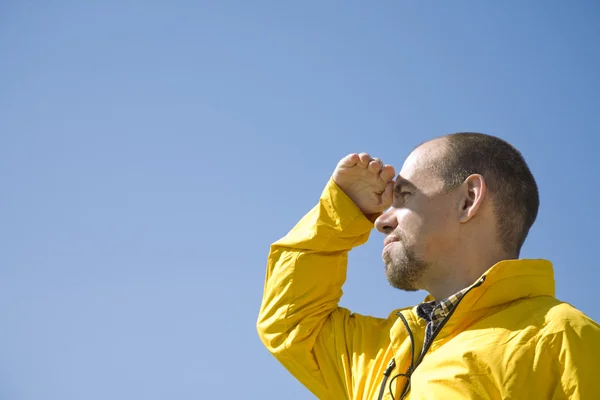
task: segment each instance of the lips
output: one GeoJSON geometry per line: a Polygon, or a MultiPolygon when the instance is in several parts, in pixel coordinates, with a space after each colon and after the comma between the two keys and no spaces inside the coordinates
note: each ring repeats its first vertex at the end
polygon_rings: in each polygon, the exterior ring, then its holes
{"type": "Polygon", "coordinates": [[[387,236],[384,240],[384,248],[388,245],[394,242],[398,242],[399,240],[400,239],[394,236],[387,236]]]}
{"type": "Polygon", "coordinates": [[[385,261],[386,253],[391,246],[395,243],[400,241],[401,240],[397,237],[393,236],[389,236],[384,239],[384,247],[382,251],[382,256],[384,259],[385,261]]]}

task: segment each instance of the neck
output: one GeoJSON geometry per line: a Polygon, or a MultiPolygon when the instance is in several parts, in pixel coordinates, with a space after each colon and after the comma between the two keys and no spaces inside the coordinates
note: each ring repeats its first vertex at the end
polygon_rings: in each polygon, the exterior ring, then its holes
{"type": "Polygon", "coordinates": [[[424,289],[428,291],[437,301],[441,301],[458,292],[470,286],[482,276],[487,270],[500,261],[515,258],[501,252],[494,254],[491,252],[487,254],[481,253],[478,255],[473,255],[468,259],[464,259],[435,267],[430,269],[431,273],[424,285],[424,289]]]}

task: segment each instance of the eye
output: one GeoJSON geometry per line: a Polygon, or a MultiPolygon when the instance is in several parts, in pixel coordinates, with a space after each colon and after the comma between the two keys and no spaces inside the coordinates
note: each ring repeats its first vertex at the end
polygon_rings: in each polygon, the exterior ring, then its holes
{"type": "Polygon", "coordinates": [[[394,198],[399,200],[398,201],[406,202],[408,196],[412,194],[413,193],[401,187],[397,187],[394,191],[394,198]]]}

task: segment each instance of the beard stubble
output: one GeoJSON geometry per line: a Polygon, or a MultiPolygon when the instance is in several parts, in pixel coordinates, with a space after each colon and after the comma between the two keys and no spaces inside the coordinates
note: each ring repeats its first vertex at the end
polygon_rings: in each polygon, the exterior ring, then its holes
{"type": "Polygon", "coordinates": [[[420,286],[421,279],[429,267],[428,263],[418,257],[413,250],[405,248],[402,241],[397,244],[402,246],[402,250],[394,252],[390,251],[384,252],[383,259],[385,266],[385,271],[387,279],[391,286],[398,289],[406,291],[416,291],[421,289],[420,286]]]}

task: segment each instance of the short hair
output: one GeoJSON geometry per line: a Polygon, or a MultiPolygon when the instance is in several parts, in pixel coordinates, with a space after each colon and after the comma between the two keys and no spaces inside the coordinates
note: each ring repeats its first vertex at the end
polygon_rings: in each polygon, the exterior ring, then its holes
{"type": "Polygon", "coordinates": [[[498,240],[506,252],[518,255],[531,227],[535,221],[539,210],[539,194],[537,184],[521,153],[514,147],[500,138],[482,133],[462,132],[443,136],[447,146],[447,153],[436,161],[434,167],[444,182],[446,189],[450,190],[457,187],[464,182],[467,177],[473,174],[478,174],[482,175],[492,196],[498,229],[498,240]]]}

